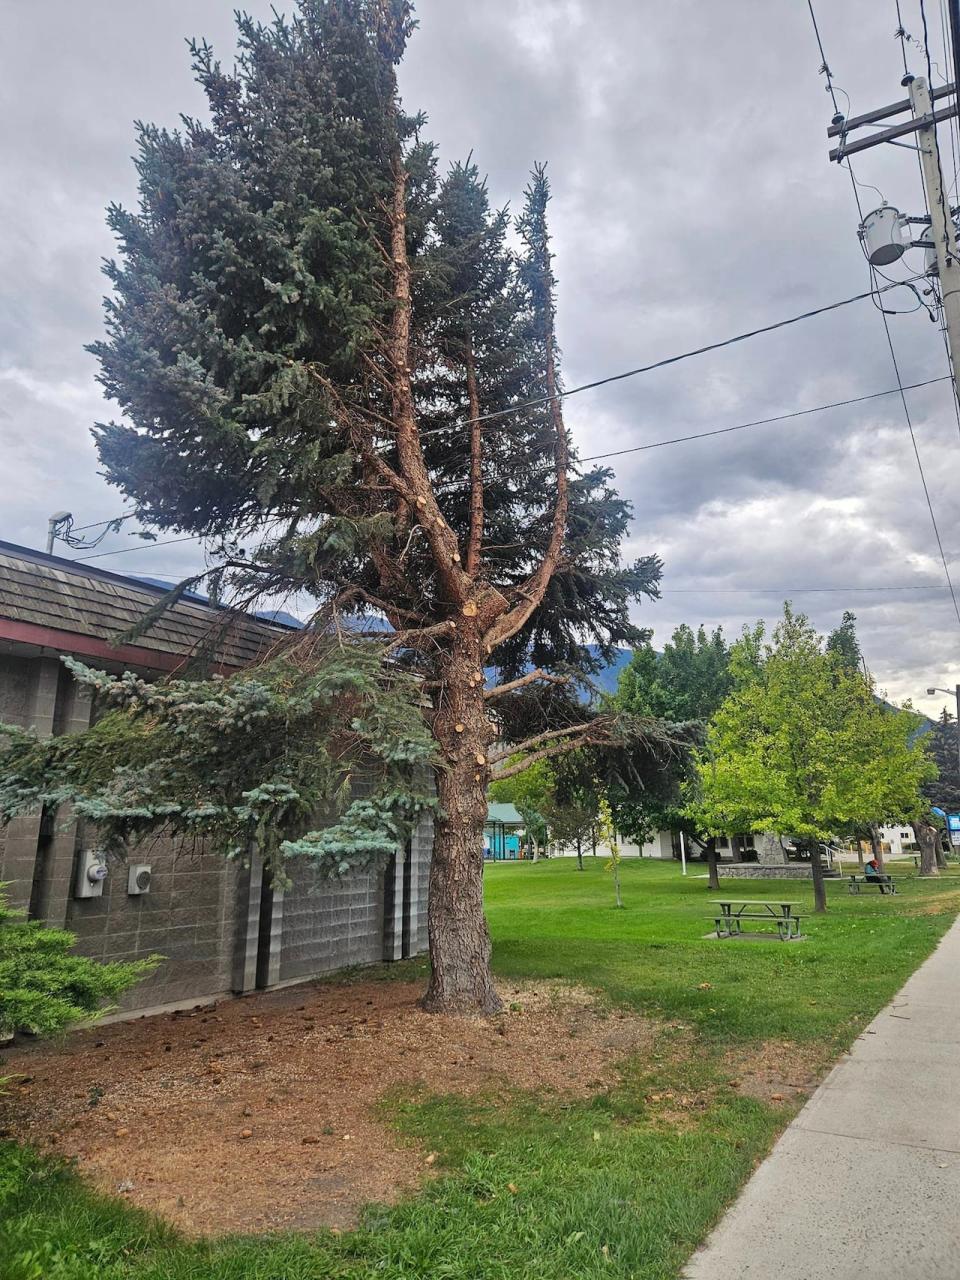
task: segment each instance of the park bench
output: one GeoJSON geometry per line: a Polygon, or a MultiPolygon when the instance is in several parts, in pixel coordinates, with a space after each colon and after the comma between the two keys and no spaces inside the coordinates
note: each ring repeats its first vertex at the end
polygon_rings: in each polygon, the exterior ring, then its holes
{"type": "Polygon", "coordinates": [[[743,936],[742,921],[747,920],[776,924],[780,940],[786,941],[800,936],[800,916],[794,913],[795,902],[772,902],[765,900],[715,900],[721,912],[713,917],[717,938],[733,938],[743,936]]]}
{"type": "Polygon", "coordinates": [[[860,894],[861,888],[873,886],[888,888],[891,894],[895,894],[897,890],[896,884],[891,875],[884,874],[880,876],[862,876],[852,875],[848,877],[848,892],[852,894],[860,894]]]}

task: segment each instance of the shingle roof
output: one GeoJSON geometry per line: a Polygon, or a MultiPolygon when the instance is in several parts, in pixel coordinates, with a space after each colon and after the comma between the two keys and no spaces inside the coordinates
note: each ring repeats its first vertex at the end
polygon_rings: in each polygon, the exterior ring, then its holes
{"type": "MultiPolygon", "coordinates": [[[[132,627],[166,594],[164,588],[12,544],[0,541],[0,618],[110,643],[132,627]]],[[[270,624],[243,613],[200,603],[195,600],[182,600],[166,611],[150,630],[129,643],[141,650],[168,656],[163,666],[170,666],[169,657],[185,657],[201,647],[215,643],[215,663],[238,668],[254,660],[289,630],[281,625],[270,624]]]]}

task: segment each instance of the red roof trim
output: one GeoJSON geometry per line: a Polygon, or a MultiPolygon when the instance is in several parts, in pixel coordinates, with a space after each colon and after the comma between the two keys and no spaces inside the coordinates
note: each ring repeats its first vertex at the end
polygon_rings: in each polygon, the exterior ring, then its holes
{"type": "MultiPolygon", "coordinates": [[[[0,639],[38,645],[74,655],[98,658],[151,669],[172,672],[183,668],[188,660],[186,656],[158,651],[135,645],[115,645],[98,638],[0,617],[0,639]]],[[[213,668],[218,671],[230,671],[238,669],[235,665],[220,663],[213,668]]]]}

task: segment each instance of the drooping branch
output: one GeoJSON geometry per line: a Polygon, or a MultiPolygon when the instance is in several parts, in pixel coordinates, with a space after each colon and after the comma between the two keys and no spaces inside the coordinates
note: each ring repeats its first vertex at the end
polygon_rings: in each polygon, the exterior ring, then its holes
{"type": "Polygon", "coordinates": [[[396,633],[383,652],[387,655],[401,648],[420,649],[428,648],[431,642],[435,641],[444,636],[449,637],[456,629],[456,624],[452,619],[420,628],[415,628],[396,633]]]}
{"type": "Polygon", "coordinates": [[[494,765],[500,761],[507,759],[521,752],[533,749],[542,743],[575,734],[582,734],[591,729],[596,729],[602,720],[606,725],[607,717],[598,717],[593,720],[553,730],[546,731],[531,737],[519,743],[511,745],[492,754],[489,762],[494,765]]]}
{"type": "Polygon", "coordinates": [[[519,678],[488,689],[484,691],[484,698],[488,700],[495,699],[538,681],[546,683],[561,685],[571,683],[571,677],[564,675],[556,675],[538,668],[519,678]]]}

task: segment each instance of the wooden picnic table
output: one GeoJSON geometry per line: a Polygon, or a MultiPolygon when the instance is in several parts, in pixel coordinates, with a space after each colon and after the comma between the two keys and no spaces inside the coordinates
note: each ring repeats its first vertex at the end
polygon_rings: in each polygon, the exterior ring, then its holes
{"type": "Polygon", "coordinates": [[[793,909],[802,904],[795,900],[748,900],[728,899],[710,900],[720,908],[720,916],[715,918],[717,938],[742,936],[742,925],[744,920],[775,921],[781,940],[799,937],[800,918],[793,909]]]}

